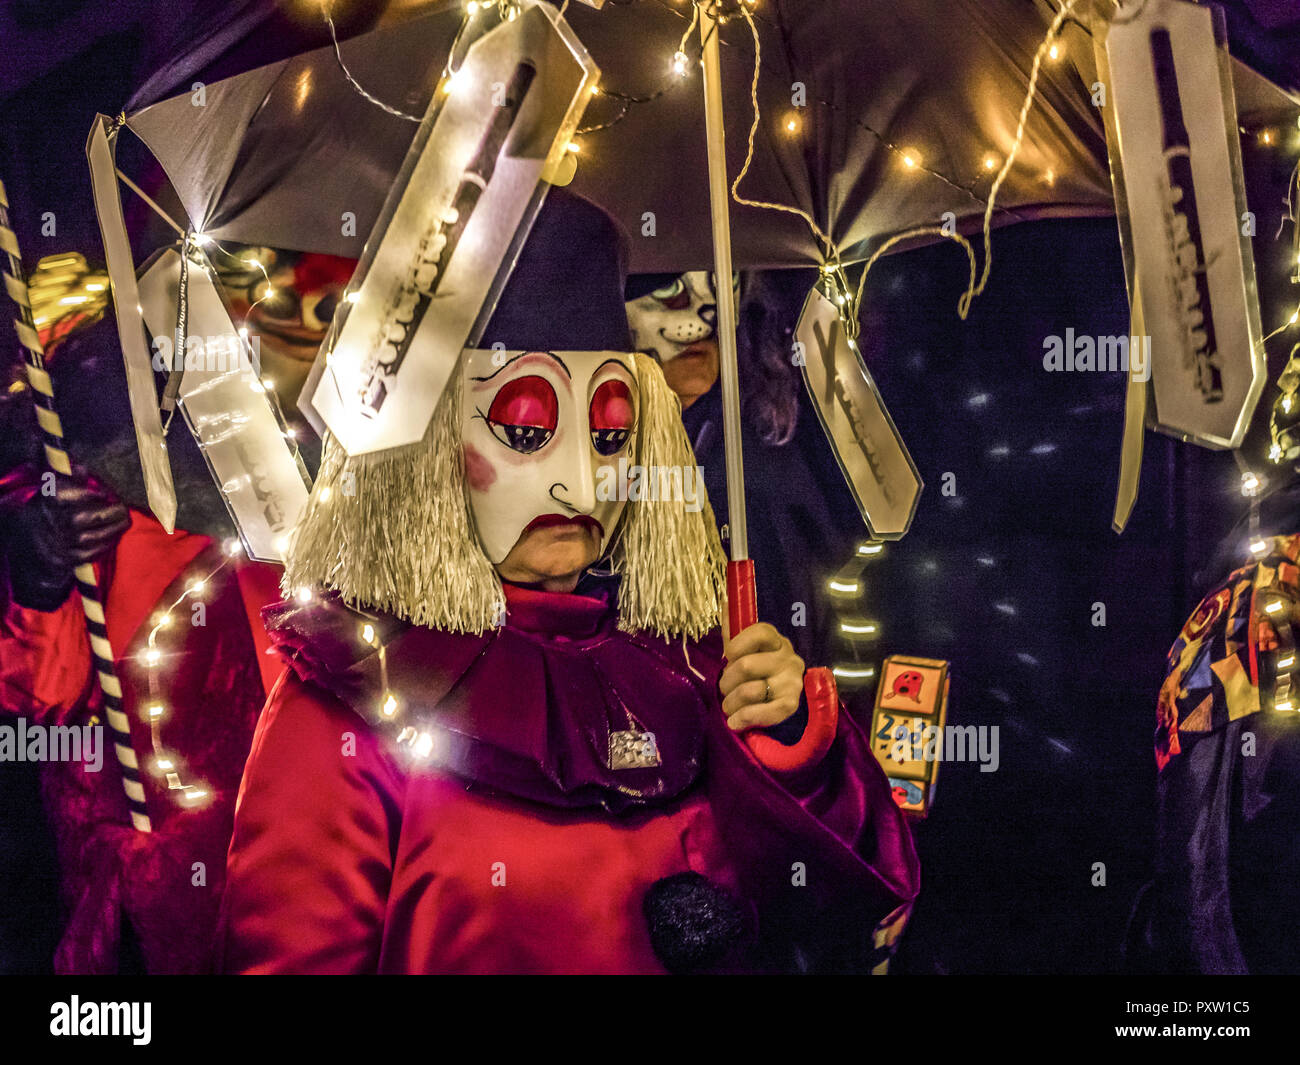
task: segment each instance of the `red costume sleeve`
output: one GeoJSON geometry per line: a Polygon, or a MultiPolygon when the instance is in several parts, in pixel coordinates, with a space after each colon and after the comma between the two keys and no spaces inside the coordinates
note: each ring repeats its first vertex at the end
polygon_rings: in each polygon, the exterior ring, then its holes
{"type": "Polygon", "coordinates": [[[237,800],[235,833],[230,847],[217,962],[225,972],[329,974],[377,971],[405,781],[370,729],[339,701],[285,673],[272,692],[257,729],[237,800]]]}
{"type": "Polygon", "coordinates": [[[75,591],[59,609],[48,613],[25,608],[10,601],[0,619],[0,711],[30,714],[42,724],[61,723],[91,694],[90,654],[83,613],[75,591]]]}
{"type": "Polygon", "coordinates": [[[919,864],[909,827],[892,797],[886,776],[871,752],[867,737],[841,704],[836,740],[821,763],[798,774],[772,774],[760,765],[720,713],[711,719],[710,798],[728,841],[741,858],[754,898],[776,900],[787,894],[794,863],[806,870],[806,894],[814,900],[814,908],[829,912],[848,905],[874,924],[917,896],[920,885],[919,864]]]}

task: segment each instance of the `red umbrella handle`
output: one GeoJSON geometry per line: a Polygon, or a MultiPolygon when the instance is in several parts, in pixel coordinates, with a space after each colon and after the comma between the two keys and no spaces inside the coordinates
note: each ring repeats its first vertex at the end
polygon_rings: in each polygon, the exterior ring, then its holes
{"type": "MultiPolygon", "coordinates": [[[[744,739],[754,757],[766,768],[775,772],[793,772],[819,763],[827,753],[836,735],[839,708],[837,688],[832,671],[822,666],[805,670],[804,690],[808,713],[808,721],[801,739],[795,745],[786,745],[758,730],[746,731],[744,739]]],[[[758,621],[753,560],[744,559],[727,563],[727,578],[729,630],[733,636],[758,621]]]]}

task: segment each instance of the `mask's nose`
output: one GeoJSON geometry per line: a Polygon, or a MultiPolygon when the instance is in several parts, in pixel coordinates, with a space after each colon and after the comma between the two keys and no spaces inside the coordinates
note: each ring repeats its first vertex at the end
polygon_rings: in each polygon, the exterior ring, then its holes
{"type": "Polygon", "coordinates": [[[596,503],[594,467],[588,431],[585,424],[574,433],[570,434],[561,456],[562,462],[558,469],[559,480],[551,486],[551,497],[575,514],[590,515],[594,512],[596,503]]]}

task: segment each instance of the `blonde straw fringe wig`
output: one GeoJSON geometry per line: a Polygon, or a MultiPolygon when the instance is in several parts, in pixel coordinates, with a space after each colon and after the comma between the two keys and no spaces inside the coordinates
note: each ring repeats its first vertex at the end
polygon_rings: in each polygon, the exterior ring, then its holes
{"type": "MultiPolygon", "coordinates": [[[[331,436],[326,438],[320,472],[288,550],[282,588],[320,587],[336,591],[349,606],[381,610],[425,627],[478,634],[499,623],[504,597],[498,575],[480,547],[473,526],[462,457],[460,425],[462,374],[454,371],[421,443],[407,447],[350,458],[331,436]]],[[[619,626],[626,630],[698,638],[718,625],[724,596],[725,559],[702,481],[698,478],[700,508],[692,513],[682,499],[628,501],[614,535],[606,564],[620,575],[619,626]]],[[[680,405],[654,360],[637,352],[635,362],[640,393],[634,462],[649,470],[662,466],[684,471],[696,463],[680,418],[680,405]]]]}

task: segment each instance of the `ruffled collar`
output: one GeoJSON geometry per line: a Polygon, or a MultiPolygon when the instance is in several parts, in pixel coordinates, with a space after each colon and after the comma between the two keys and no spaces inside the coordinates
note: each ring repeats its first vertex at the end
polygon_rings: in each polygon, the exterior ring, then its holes
{"type": "Polygon", "coordinates": [[[585,581],[578,592],[567,594],[505,584],[507,612],[504,626],[481,635],[450,633],[411,625],[385,615],[362,615],[330,595],[305,603],[283,601],[263,611],[269,635],[300,678],[334,695],[390,739],[400,757],[416,770],[424,764],[456,774],[474,785],[560,808],[602,806],[612,811],[657,805],[675,799],[693,784],[703,768],[704,718],[713,704],[721,661],[720,638],[685,645],[617,629],[617,580],[585,581]]]}

